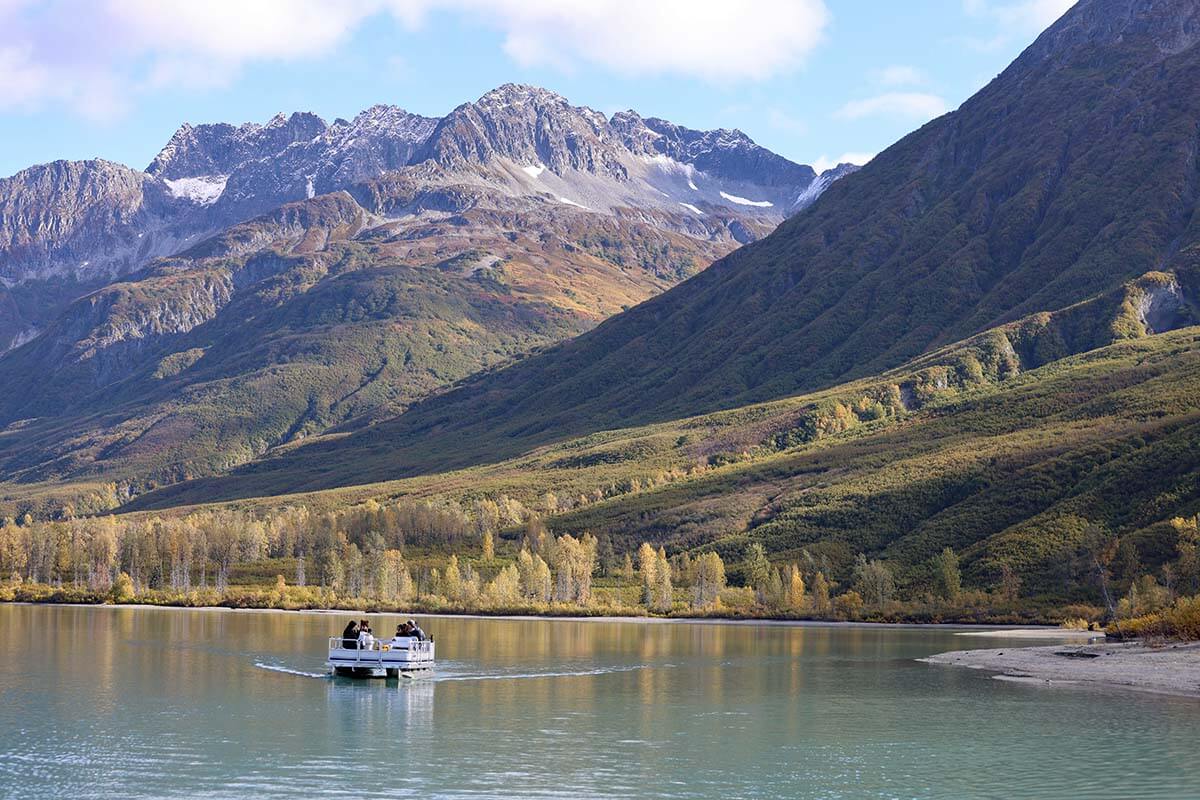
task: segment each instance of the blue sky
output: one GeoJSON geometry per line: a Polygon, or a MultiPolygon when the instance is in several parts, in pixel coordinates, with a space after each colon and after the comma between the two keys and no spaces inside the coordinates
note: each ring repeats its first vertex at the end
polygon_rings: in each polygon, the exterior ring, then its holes
{"type": "Polygon", "coordinates": [[[163,0],[0,0],[0,176],[52,159],[101,157],[144,168],[181,122],[264,121],[277,111],[312,110],[329,119],[351,116],[375,102],[437,116],[505,81],[539,84],[606,113],[627,108],[697,128],[738,127],[762,144],[796,161],[825,166],[847,155],[859,162],[943,111],[954,108],[1004,68],[1072,0],[759,0],[744,3],[654,0],[228,0],[173,5],[163,0]]]}

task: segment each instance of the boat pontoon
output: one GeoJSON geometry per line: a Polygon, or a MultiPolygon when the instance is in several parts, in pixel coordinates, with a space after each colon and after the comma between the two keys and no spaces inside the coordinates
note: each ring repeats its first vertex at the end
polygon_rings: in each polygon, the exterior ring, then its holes
{"type": "Polygon", "coordinates": [[[389,641],[374,641],[368,644],[350,640],[354,647],[347,647],[347,640],[339,636],[329,637],[327,665],[334,675],[365,678],[427,675],[434,667],[434,642],[430,639],[419,639],[415,637],[397,637],[389,641]]]}

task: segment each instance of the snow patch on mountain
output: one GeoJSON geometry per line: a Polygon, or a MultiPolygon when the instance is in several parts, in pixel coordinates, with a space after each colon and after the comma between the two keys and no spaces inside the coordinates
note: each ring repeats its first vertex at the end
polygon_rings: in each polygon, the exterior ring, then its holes
{"type": "Polygon", "coordinates": [[[726,200],[736,204],[755,207],[773,207],[773,203],[769,201],[756,201],[727,193],[724,191],[719,191],[720,196],[726,200]]]}
{"type": "Polygon", "coordinates": [[[535,179],[539,177],[545,169],[544,165],[539,164],[537,165],[532,165],[522,166],[521,168],[526,174],[535,179]]]}
{"type": "Polygon", "coordinates": [[[33,340],[41,331],[35,326],[30,326],[18,332],[12,339],[8,345],[8,349],[15,349],[28,342],[33,340]]]}
{"type": "Polygon", "coordinates": [[[646,162],[656,167],[667,174],[682,175],[691,189],[696,190],[694,179],[698,171],[694,165],[678,161],[670,156],[662,154],[642,157],[646,162]]]}
{"type": "Polygon", "coordinates": [[[701,216],[703,213],[700,209],[693,205],[685,202],[678,203],[685,208],[701,216]]]}
{"type": "Polygon", "coordinates": [[[797,198],[794,204],[797,207],[805,207],[815,201],[819,196],[832,182],[836,178],[831,174],[827,173],[817,176],[805,189],[797,198]]]}
{"type": "Polygon", "coordinates": [[[225,189],[228,175],[211,175],[173,179],[165,179],[164,182],[173,197],[185,199],[200,205],[210,205],[218,200],[225,189]]]}

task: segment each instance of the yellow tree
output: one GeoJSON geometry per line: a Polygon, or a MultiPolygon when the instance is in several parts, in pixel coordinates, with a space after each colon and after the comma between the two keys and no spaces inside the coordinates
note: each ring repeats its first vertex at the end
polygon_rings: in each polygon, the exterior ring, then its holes
{"type": "Polygon", "coordinates": [[[0,578],[9,579],[11,575],[23,576],[27,570],[29,551],[29,542],[28,531],[26,527],[16,525],[13,520],[9,518],[0,523],[0,574],[0,578]]]}
{"type": "Polygon", "coordinates": [[[97,519],[89,544],[89,573],[88,577],[89,587],[95,590],[105,591],[111,587],[118,553],[118,524],[112,516],[97,519]]]}
{"type": "Polygon", "coordinates": [[[786,605],[789,610],[798,611],[804,606],[805,598],[805,585],[800,572],[798,565],[793,563],[790,567],[789,574],[789,579],[785,588],[786,596],[786,605]]]}
{"type": "Polygon", "coordinates": [[[462,579],[457,555],[451,555],[448,563],[441,577],[441,593],[448,601],[457,602],[462,596],[462,579]]]}
{"type": "Polygon", "coordinates": [[[597,545],[595,537],[586,534],[579,540],[567,534],[558,538],[554,550],[555,586],[554,599],[559,602],[569,602],[584,605],[590,602],[591,584],[591,576],[594,571],[597,545]]]}
{"type": "Polygon", "coordinates": [[[720,594],[726,584],[726,577],[723,561],[715,551],[701,555],[695,562],[696,578],[693,587],[693,606],[702,610],[712,610],[720,607],[720,594]]]}
{"type": "Polygon", "coordinates": [[[476,527],[481,534],[486,531],[494,531],[500,527],[501,513],[498,503],[488,498],[475,501],[473,510],[476,527]]]}
{"type": "Polygon", "coordinates": [[[638,565],[642,583],[642,602],[649,607],[653,604],[653,594],[656,581],[657,554],[649,543],[643,542],[638,551],[638,565]]]}
{"type": "Polygon", "coordinates": [[[521,596],[519,569],[512,565],[507,565],[485,586],[484,595],[487,602],[494,607],[503,608],[514,606],[519,603],[521,596]]]}
{"type": "Polygon", "coordinates": [[[621,571],[621,576],[625,581],[630,582],[633,580],[635,572],[631,555],[627,551],[624,555],[621,571]]]}
{"type": "Polygon", "coordinates": [[[814,612],[818,614],[825,615],[831,611],[830,590],[829,584],[823,573],[818,571],[813,578],[812,597],[812,607],[814,612]]]}
{"type": "Polygon", "coordinates": [[[673,602],[672,570],[664,551],[661,547],[656,556],[654,580],[654,586],[651,609],[661,613],[666,613],[671,610],[673,602]]]}
{"type": "Polygon", "coordinates": [[[537,603],[546,603],[550,600],[552,588],[551,576],[549,567],[539,555],[532,553],[527,549],[523,549],[518,557],[518,571],[522,594],[526,598],[537,603]]]}

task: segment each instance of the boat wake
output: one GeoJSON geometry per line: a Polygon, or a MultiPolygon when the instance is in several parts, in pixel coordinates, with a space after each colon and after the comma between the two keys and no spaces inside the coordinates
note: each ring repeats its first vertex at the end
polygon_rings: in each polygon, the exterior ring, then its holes
{"type": "MultiPolygon", "coordinates": [[[[429,676],[428,680],[433,682],[534,679],[549,678],[585,677],[636,671],[652,668],[652,666],[667,667],[674,666],[670,664],[660,665],[639,664],[635,665],[597,668],[588,670],[481,674],[446,674],[429,676]]],[[[254,666],[261,669],[301,677],[326,680],[332,677],[329,673],[313,673],[280,665],[255,661],[254,666]]],[[[401,673],[401,677],[412,678],[412,674],[401,673]]]]}
{"type": "Polygon", "coordinates": [[[254,666],[261,669],[303,677],[319,679],[327,679],[331,676],[327,673],[315,673],[298,670],[278,665],[269,664],[261,662],[255,662],[254,666]]]}
{"type": "Polygon", "coordinates": [[[652,666],[643,664],[618,667],[599,668],[588,670],[521,673],[510,673],[467,675],[435,675],[430,679],[434,682],[496,680],[505,680],[595,676],[648,669],[652,666]]]}

